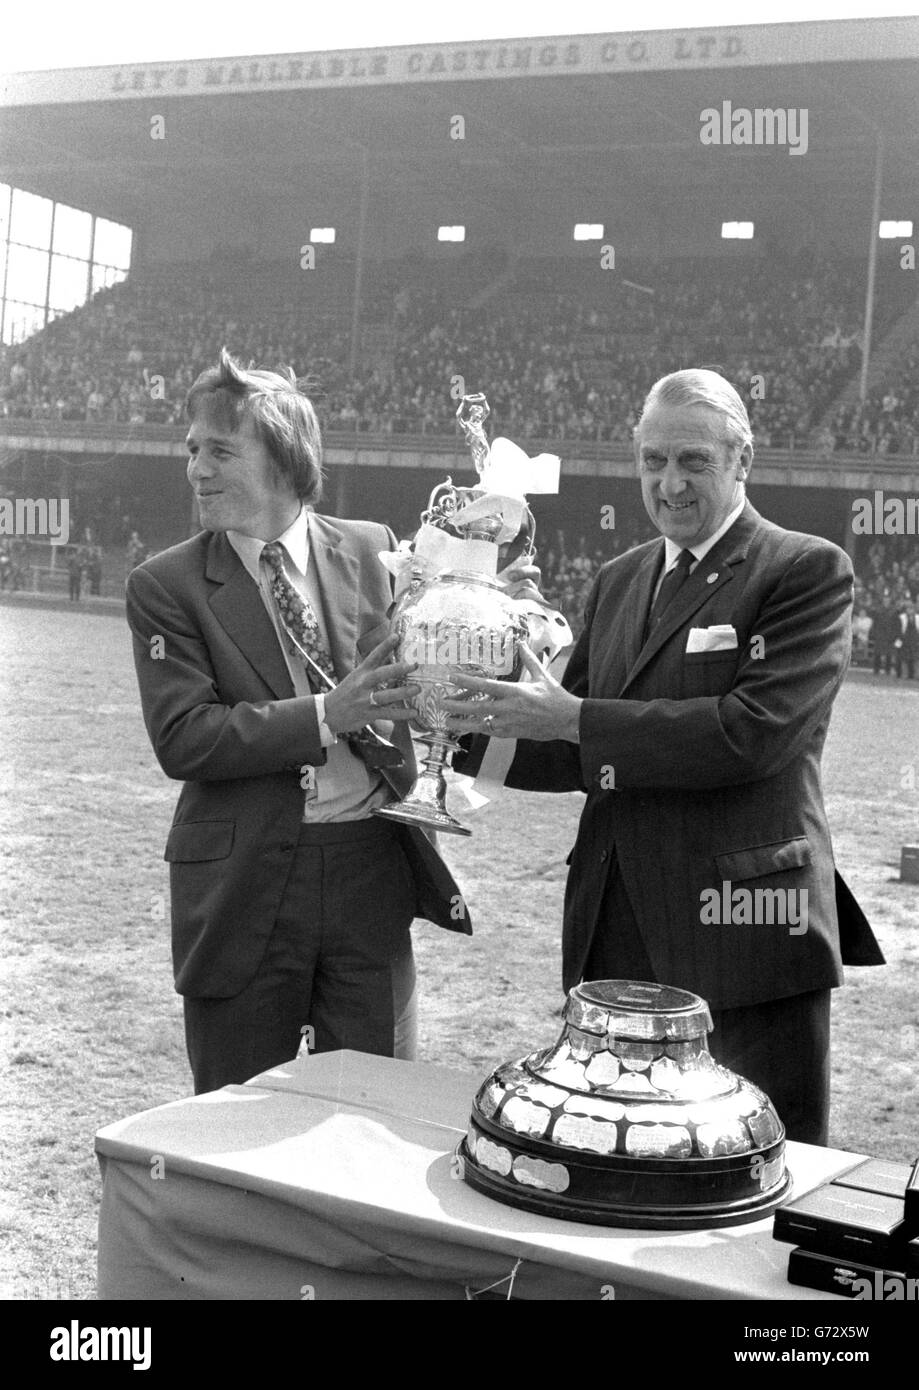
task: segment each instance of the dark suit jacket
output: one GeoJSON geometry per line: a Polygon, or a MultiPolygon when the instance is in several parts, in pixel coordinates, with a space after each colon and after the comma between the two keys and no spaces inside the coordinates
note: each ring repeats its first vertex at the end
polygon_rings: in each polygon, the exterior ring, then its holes
{"type": "MultiPolygon", "coordinates": [[[[736,1007],[841,984],[840,928],[846,940],[846,963],[884,963],[869,926],[846,885],[836,873],[821,791],[820,760],[833,701],[849,663],[853,570],[843,550],[816,537],[783,530],[765,520],[748,503],[733,527],[698,564],[646,644],[641,637],[665,550],[662,537],[628,552],[601,568],[588,605],[586,625],[567,666],[563,685],[583,699],[579,744],[520,741],[506,783],[515,788],[588,791],[567,878],[563,946],[565,988],[580,980],[594,933],[601,926],[600,907],[614,851],[657,980],[697,992],[716,1008],[736,1007]],[[702,925],[702,892],[737,887],[807,890],[807,930],[793,935],[787,925],[702,925]],[[686,653],[689,629],[725,624],[737,629],[736,649],[686,653]]],[[[461,770],[474,771],[475,752],[461,770]]]]}
{"type": "MultiPolygon", "coordinates": [[[[325,764],[313,697],[296,697],[278,638],[257,588],[224,534],[204,532],[146,561],[128,577],[127,602],[144,717],[157,758],[168,776],[184,781],[164,856],[171,864],[172,936],[177,991],[193,996],[232,997],[254,977],[272,930],[302,818],[301,766],[325,764]]],[[[392,583],[377,554],[395,546],[395,538],[386,526],[314,516],[311,520],[311,550],[337,678],[342,679],[387,633],[392,583]]],[[[417,887],[417,915],[446,928],[470,933],[471,927],[460,891],[436,850],[419,829],[398,827],[417,887]]],[[[400,723],[393,734],[407,762],[391,779],[401,796],[415,775],[415,762],[407,727],[400,723]]]]}
{"type": "Polygon", "coordinates": [[[901,626],[897,610],[891,606],[888,610],[881,607],[872,610],[872,626],[870,634],[875,648],[885,652],[891,648],[894,641],[901,636],[901,626]]]}
{"type": "Polygon", "coordinates": [[[898,635],[902,642],[902,651],[904,656],[913,657],[919,652],[919,615],[910,615],[903,613],[898,615],[900,631],[898,635]]]}

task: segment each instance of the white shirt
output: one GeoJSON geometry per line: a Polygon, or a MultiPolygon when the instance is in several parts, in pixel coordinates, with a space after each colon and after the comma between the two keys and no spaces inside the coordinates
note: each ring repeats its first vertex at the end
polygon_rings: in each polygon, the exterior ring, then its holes
{"type": "MultiPolygon", "coordinates": [[[[368,817],[374,809],[392,799],[392,791],[381,775],[372,773],[344,739],[337,739],[324,723],[324,695],[314,695],[322,745],[327,748],[327,763],[312,770],[308,777],[314,786],[305,789],[303,820],[312,823],[358,820],[368,817]]],[[[297,696],[313,696],[302,660],[292,653],[271,592],[268,567],[260,561],[266,541],[228,530],[227,539],[257,586],[275,629],[297,696]]],[[[295,589],[312,607],[323,642],[329,650],[328,634],[314,571],[309,566],[310,550],[309,511],[303,506],[294,521],[275,541],[285,549],[289,558],[286,568],[295,589]]]]}
{"type": "Polygon", "coordinates": [[[676,565],[683,549],[689,549],[694,556],[694,560],[689,569],[690,575],[707,554],[727,532],[736,521],[742,512],[746,502],[745,488],[741,488],[742,494],[740,500],[729,514],[718,530],[708,539],[685,548],[665,536],[665,559],[663,568],[652,596],[652,608],[664,578],[676,565]]]}

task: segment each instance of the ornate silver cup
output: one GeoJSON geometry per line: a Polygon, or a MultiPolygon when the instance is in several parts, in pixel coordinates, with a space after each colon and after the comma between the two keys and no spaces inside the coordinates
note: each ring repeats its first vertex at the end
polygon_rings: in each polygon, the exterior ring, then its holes
{"type": "MultiPolygon", "coordinates": [[[[421,771],[406,799],[376,810],[378,816],[464,836],[472,832],[446,810],[445,768],[458,745],[441,702],[445,697],[475,701],[477,697],[453,683],[451,676],[457,672],[494,679],[516,680],[522,668],[518,645],[527,638],[528,626],[493,576],[513,560],[533,555],[533,517],[525,506],[521,528],[509,542],[499,540],[507,532],[501,497],[481,487],[455,488],[450,478],[435,488],[421,517],[423,530],[446,543],[452,567],[424,581],[420,566],[414,573],[411,589],[400,600],[393,617],[393,630],[399,637],[394,659],[419,664],[409,679],[422,687],[412,703],[415,714],[410,727],[427,749],[421,771]]],[[[489,409],[484,395],[464,396],[457,413],[480,476],[489,454],[483,425],[489,409]]]]}
{"type": "Polygon", "coordinates": [[[476,697],[450,681],[454,670],[494,679],[515,679],[521,670],[518,643],[526,639],[526,624],[515,611],[498,584],[480,574],[459,572],[440,575],[407,595],[395,614],[393,628],[398,637],[397,660],[419,663],[409,679],[422,687],[412,703],[416,716],[409,724],[427,748],[421,771],[406,799],[379,809],[376,815],[468,837],[472,832],[446,810],[444,768],[457,745],[441,702],[446,697],[474,701],[476,697]]]}
{"type": "Polygon", "coordinates": [[[705,1038],[712,1025],[708,1005],[693,993],[653,983],[614,980],[583,983],[570,991],[563,1030],[555,1045],[498,1067],[477,1092],[467,1133],[459,1149],[466,1182],[501,1202],[555,1217],[609,1225],[680,1229],[722,1226],[760,1219],[787,1197],[791,1186],[784,1159],[785,1131],[767,1095],[749,1081],[716,1063],[705,1038]]]}

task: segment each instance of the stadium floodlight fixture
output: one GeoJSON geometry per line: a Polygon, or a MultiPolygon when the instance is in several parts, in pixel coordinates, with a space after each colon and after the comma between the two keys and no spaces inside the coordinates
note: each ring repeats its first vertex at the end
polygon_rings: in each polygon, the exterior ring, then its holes
{"type": "Polygon", "coordinates": [[[574,225],[573,234],[573,239],[576,241],[599,240],[603,238],[604,232],[604,224],[579,223],[574,225]]]}
{"type": "Polygon", "coordinates": [[[721,239],[754,239],[754,222],[736,221],[734,222],[723,222],[721,228],[721,239]]]}
{"type": "Polygon", "coordinates": [[[445,242],[464,242],[465,238],[466,230],[464,225],[442,225],[438,227],[437,236],[438,241],[445,242]]]}
{"type": "Polygon", "coordinates": [[[912,238],[913,233],[913,222],[909,220],[880,220],[878,234],[880,239],[912,238]]]}
{"type": "Polygon", "coordinates": [[[331,244],[335,242],[336,236],[336,229],[333,227],[315,227],[310,229],[310,235],[309,239],[312,244],[323,243],[331,244]]]}

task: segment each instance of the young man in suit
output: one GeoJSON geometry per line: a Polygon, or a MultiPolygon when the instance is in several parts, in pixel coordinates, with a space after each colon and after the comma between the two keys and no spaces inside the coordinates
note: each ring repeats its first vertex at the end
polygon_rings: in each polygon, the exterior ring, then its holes
{"type": "Polygon", "coordinates": [[[176,988],[184,997],[186,1037],[197,1092],[239,1082],[296,1054],[303,1029],[317,1052],[343,1048],[411,1057],[414,1045],[414,975],[409,924],[418,915],[451,930],[471,931],[460,889],[423,832],[374,817],[372,810],[406,791],[415,773],[404,699],[414,693],[408,664],[393,662],[388,620],[392,583],[378,552],[396,548],[395,537],[385,525],[320,517],[313,509],[321,489],[321,439],[313,407],[290,374],[243,369],[224,351],[217,366],[198,377],[188,396],[188,478],[197,500],[203,532],[141,564],[128,578],[127,603],[145,723],[165,774],[184,783],[168,840],[176,988]],[[386,741],[376,743],[366,729],[375,719],[386,741]]]}
{"type": "MultiPolygon", "coordinates": [[[[567,881],[563,942],[565,989],[583,979],[629,978],[662,982],[701,994],[713,1011],[715,1058],[765,1088],[793,1140],[827,1142],[830,990],[843,981],[842,963],[883,963],[869,925],[835,867],[820,784],[820,760],[833,702],[849,663],[853,574],[845,552],[820,538],[781,529],[762,518],[746,499],[745,484],[754,457],[747,411],[733,387],[716,372],[696,370],[673,373],[652,387],[634,435],[644,506],[662,537],[625,553],[601,568],[587,606],[586,624],[560,684],[524,653],[531,680],[518,686],[468,679],[457,682],[486,696],[473,714],[456,702],[457,727],[519,741],[505,780],[509,788],[587,792],[567,881]]],[[[482,740],[458,768],[471,773],[482,756],[482,740]]]]}

